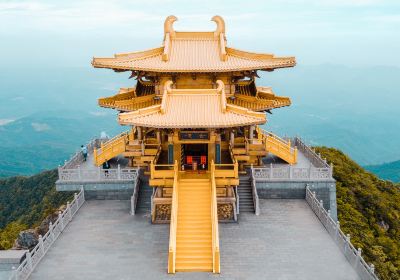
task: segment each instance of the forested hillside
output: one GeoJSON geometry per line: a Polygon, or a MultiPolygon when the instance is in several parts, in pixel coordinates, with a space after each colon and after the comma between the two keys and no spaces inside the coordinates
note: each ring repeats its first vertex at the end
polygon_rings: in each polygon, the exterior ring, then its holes
{"type": "Polygon", "coordinates": [[[36,226],[48,215],[52,213],[61,205],[72,198],[72,193],[56,192],[55,187],[55,182],[58,176],[56,170],[51,170],[29,177],[18,176],[0,180],[0,249],[7,249],[11,247],[19,232],[19,231],[36,226]]]}
{"type": "Polygon", "coordinates": [[[365,170],[340,151],[332,148],[319,147],[315,149],[334,164],[334,176],[337,181],[337,193],[338,217],[343,231],[351,235],[351,240],[355,247],[360,247],[367,262],[374,264],[381,280],[391,280],[400,279],[400,185],[387,181],[382,180],[365,170]]]}

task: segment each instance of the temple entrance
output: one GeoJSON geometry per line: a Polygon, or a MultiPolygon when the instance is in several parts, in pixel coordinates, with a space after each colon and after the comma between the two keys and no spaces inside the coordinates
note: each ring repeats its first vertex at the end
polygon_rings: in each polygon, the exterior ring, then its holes
{"type": "Polygon", "coordinates": [[[206,171],[208,168],[208,144],[181,144],[181,165],[183,170],[200,171],[206,171]]]}

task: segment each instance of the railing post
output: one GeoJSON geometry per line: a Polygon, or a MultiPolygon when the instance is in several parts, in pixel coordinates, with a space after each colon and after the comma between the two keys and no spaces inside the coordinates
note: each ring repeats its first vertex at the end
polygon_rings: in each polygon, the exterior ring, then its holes
{"type": "Polygon", "coordinates": [[[120,164],[118,164],[117,171],[117,177],[119,181],[121,178],[121,171],[120,164]]]}
{"type": "Polygon", "coordinates": [[[73,220],[72,219],[72,216],[70,203],[68,200],[67,205],[67,206],[66,210],[68,214],[69,221],[73,220]]]}
{"type": "Polygon", "coordinates": [[[330,168],[329,172],[330,178],[333,178],[333,164],[331,161],[330,168]]]}
{"type": "Polygon", "coordinates": [[[98,173],[98,178],[100,181],[101,177],[101,167],[99,166],[97,167],[98,173]]]}
{"type": "Polygon", "coordinates": [[[347,234],[346,237],[345,241],[346,241],[344,245],[345,248],[344,249],[345,255],[347,252],[347,248],[349,247],[350,241],[350,234],[347,234]]]}
{"type": "Polygon", "coordinates": [[[327,216],[326,221],[327,225],[328,225],[330,217],[331,217],[331,213],[330,208],[327,212],[327,216]]]}
{"type": "Polygon", "coordinates": [[[77,205],[79,204],[78,197],[77,193],[74,193],[74,203],[76,210],[75,209],[74,214],[78,209],[79,206],[77,205]]]}
{"type": "Polygon", "coordinates": [[[270,179],[274,178],[273,177],[273,165],[274,164],[270,163],[270,179]]]}
{"type": "Polygon", "coordinates": [[[55,235],[54,237],[54,231],[52,222],[50,220],[49,227],[49,233],[51,234],[49,234],[51,238],[53,244],[55,237],[54,239],[55,235]]]}
{"type": "Polygon", "coordinates": [[[370,268],[371,273],[373,273],[374,275],[375,271],[375,267],[373,263],[372,265],[371,263],[370,268]]]}
{"type": "Polygon", "coordinates": [[[28,266],[31,272],[33,270],[33,266],[32,261],[31,253],[29,250],[26,254],[26,258],[28,266]]]}
{"type": "Polygon", "coordinates": [[[61,227],[61,231],[63,231],[64,227],[64,222],[61,211],[59,211],[59,215],[58,215],[61,227]]]}
{"type": "Polygon", "coordinates": [[[292,179],[293,175],[292,173],[293,171],[292,166],[293,165],[289,164],[289,179],[292,179]]]}
{"type": "Polygon", "coordinates": [[[338,220],[336,223],[336,237],[335,235],[336,241],[337,241],[339,237],[340,227],[340,223],[338,220]]]}
{"type": "Polygon", "coordinates": [[[19,280],[18,273],[18,271],[16,267],[14,266],[12,266],[12,278],[11,276],[10,280],[19,280]]]}
{"type": "Polygon", "coordinates": [[[361,248],[358,248],[357,252],[356,263],[354,264],[356,267],[357,269],[357,267],[360,262],[362,250],[361,248]]]}
{"type": "Polygon", "coordinates": [[[85,194],[83,186],[81,187],[82,199],[84,203],[85,200],[85,194]]]}
{"type": "Polygon", "coordinates": [[[151,161],[150,164],[150,175],[151,179],[154,179],[154,170],[155,170],[153,161],[151,161]]]}
{"type": "Polygon", "coordinates": [[[309,179],[313,178],[312,177],[312,165],[310,162],[309,173],[309,179]]]}
{"type": "Polygon", "coordinates": [[[39,244],[39,248],[43,256],[45,253],[44,244],[42,235],[39,235],[39,240],[38,238],[39,244]]]}

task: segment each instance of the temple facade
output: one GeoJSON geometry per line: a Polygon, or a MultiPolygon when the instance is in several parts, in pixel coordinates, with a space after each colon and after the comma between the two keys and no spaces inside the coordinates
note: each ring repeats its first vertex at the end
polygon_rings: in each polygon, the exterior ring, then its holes
{"type": "Polygon", "coordinates": [[[291,142],[265,131],[258,126],[267,123],[266,112],[292,104],[290,98],[275,95],[271,88],[256,85],[257,71],[273,71],[278,68],[294,67],[296,63],[294,57],[277,57],[272,54],[254,53],[228,47],[224,21],[219,15],[212,18],[216,25],[216,30],[207,32],[183,32],[174,30],[173,24],[177,19],[174,15],[165,19],[162,46],[144,51],[117,54],[109,58],[93,58],[92,65],[96,68],[108,68],[118,72],[131,71],[131,78],[135,78],[137,84],[131,88],[121,88],[116,95],[98,99],[99,106],[118,110],[118,123],[127,127],[127,131],[102,144],[100,148],[94,150],[94,165],[101,166],[118,156],[126,159],[131,167],[141,167],[149,177],[149,186],[153,191],[151,203],[151,219],[153,223],[170,223],[170,238],[168,272],[183,271],[207,271],[220,273],[218,221],[235,221],[238,210],[238,192],[240,174],[245,174],[248,167],[262,165],[265,157],[272,155],[290,165],[297,163],[297,149],[291,142]]]}

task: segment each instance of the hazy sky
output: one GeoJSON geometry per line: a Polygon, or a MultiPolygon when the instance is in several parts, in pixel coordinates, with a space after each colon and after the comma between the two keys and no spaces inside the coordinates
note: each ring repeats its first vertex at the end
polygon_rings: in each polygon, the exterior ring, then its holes
{"type": "Polygon", "coordinates": [[[215,24],[209,19],[217,13],[225,18],[227,28],[228,44],[241,49],[274,53],[280,55],[296,55],[299,64],[319,64],[328,63],[355,66],[368,66],[381,65],[398,66],[400,62],[400,0],[323,0],[217,1],[213,0],[189,1],[161,0],[131,1],[6,1],[0,2],[0,67],[27,67],[31,68],[54,65],[59,66],[90,66],[91,56],[110,56],[116,52],[124,52],[156,47],[160,45],[162,39],[163,23],[166,16],[173,14],[180,20],[175,24],[176,30],[214,30],[215,24]]]}

